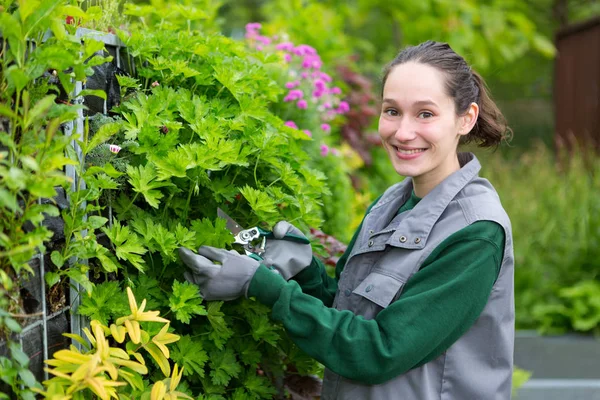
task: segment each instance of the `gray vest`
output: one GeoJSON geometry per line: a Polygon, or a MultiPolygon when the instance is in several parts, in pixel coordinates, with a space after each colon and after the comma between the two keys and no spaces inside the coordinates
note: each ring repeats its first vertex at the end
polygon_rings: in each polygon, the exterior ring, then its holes
{"type": "Polygon", "coordinates": [[[438,358],[382,384],[367,385],[344,378],[326,368],[323,385],[322,400],[338,399],[377,400],[394,399],[411,400],[510,400],[513,359],[514,333],[514,297],[513,282],[514,264],[511,225],[496,192],[487,180],[479,177],[480,164],[473,154],[463,153],[458,156],[462,167],[438,185],[411,210],[397,215],[398,210],[410,196],[412,191],[412,180],[408,178],[388,189],[367,215],[340,278],[333,306],[340,310],[349,310],[368,319],[374,319],[378,313],[399,297],[405,284],[440,243],[450,235],[479,220],[495,221],[504,228],[506,237],[505,250],[500,272],[484,310],[471,328],[438,358]]]}

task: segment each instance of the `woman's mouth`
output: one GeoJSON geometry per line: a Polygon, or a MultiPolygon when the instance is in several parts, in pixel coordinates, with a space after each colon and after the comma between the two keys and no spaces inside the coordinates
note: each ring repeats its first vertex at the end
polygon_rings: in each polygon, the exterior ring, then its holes
{"type": "Polygon", "coordinates": [[[394,146],[392,146],[396,152],[402,155],[411,155],[421,153],[428,149],[425,148],[413,149],[404,149],[394,146]]]}

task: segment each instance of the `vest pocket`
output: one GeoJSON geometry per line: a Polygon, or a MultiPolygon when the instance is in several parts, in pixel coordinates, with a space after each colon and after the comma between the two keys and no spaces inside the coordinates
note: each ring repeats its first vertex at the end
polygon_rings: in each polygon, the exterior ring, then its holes
{"type": "Polygon", "coordinates": [[[401,281],[391,276],[378,272],[371,272],[359,285],[359,286],[352,292],[369,300],[383,308],[386,308],[392,301],[404,283],[401,281]]]}

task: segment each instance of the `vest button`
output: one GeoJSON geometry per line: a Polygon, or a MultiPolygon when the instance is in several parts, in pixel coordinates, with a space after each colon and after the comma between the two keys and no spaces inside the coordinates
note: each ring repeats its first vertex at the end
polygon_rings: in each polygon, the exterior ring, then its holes
{"type": "Polygon", "coordinates": [[[417,244],[419,244],[421,242],[421,238],[416,238],[414,242],[417,244]]]}
{"type": "Polygon", "coordinates": [[[400,236],[399,239],[400,242],[402,243],[406,242],[407,239],[406,236],[400,236]]]}
{"type": "Polygon", "coordinates": [[[369,234],[373,234],[374,232],[375,231],[371,229],[370,231],[369,229],[369,234]]]}
{"type": "Polygon", "coordinates": [[[372,247],[374,243],[373,239],[372,241],[371,239],[368,243],[368,247],[372,247]]]}
{"type": "Polygon", "coordinates": [[[349,297],[351,294],[352,293],[350,289],[346,289],[344,293],[345,295],[345,296],[349,297]]]}
{"type": "Polygon", "coordinates": [[[365,289],[366,292],[370,292],[373,288],[373,285],[368,285],[365,289]]]}

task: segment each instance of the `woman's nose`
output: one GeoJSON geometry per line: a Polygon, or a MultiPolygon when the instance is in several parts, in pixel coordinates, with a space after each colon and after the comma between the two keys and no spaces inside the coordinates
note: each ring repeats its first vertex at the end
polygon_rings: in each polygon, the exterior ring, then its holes
{"type": "Polygon", "coordinates": [[[398,123],[396,131],[394,134],[395,139],[401,142],[411,141],[416,138],[416,132],[413,126],[406,120],[402,120],[398,123]]]}

